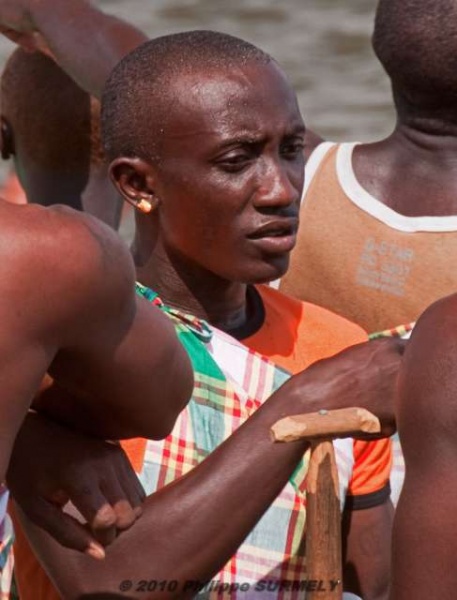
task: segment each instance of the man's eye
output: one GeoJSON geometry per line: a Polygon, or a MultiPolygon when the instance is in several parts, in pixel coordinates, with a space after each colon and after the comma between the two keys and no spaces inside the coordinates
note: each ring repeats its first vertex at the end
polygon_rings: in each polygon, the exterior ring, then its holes
{"type": "Polygon", "coordinates": [[[233,172],[242,170],[249,163],[250,157],[245,154],[238,154],[234,155],[225,156],[217,161],[217,165],[221,168],[225,170],[233,172]]]}
{"type": "Polygon", "coordinates": [[[300,141],[289,142],[282,145],[281,150],[281,155],[285,157],[285,158],[294,159],[302,154],[304,147],[304,142],[300,140],[300,141]]]}

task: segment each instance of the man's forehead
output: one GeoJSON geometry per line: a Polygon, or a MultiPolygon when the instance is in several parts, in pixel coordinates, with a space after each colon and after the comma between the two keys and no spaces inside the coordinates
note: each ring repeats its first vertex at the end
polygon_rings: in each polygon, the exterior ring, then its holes
{"type": "Polygon", "coordinates": [[[179,93],[184,87],[196,94],[202,91],[216,95],[221,91],[225,91],[232,89],[239,92],[248,91],[255,93],[256,89],[262,90],[266,87],[273,87],[289,93],[294,93],[285,75],[276,63],[272,61],[268,63],[263,63],[252,61],[245,64],[233,62],[216,69],[194,68],[190,70],[185,70],[175,77],[171,83],[171,89],[179,93]]]}
{"type": "Polygon", "coordinates": [[[198,72],[186,73],[172,82],[170,86],[169,108],[173,114],[173,118],[182,119],[191,117],[195,120],[210,121],[214,118],[221,119],[233,117],[240,113],[247,113],[263,109],[269,112],[275,111],[283,115],[289,114],[293,116],[299,113],[297,101],[295,93],[285,76],[277,66],[272,64],[255,64],[243,66],[234,65],[232,69],[227,69],[210,72],[198,72]]]}

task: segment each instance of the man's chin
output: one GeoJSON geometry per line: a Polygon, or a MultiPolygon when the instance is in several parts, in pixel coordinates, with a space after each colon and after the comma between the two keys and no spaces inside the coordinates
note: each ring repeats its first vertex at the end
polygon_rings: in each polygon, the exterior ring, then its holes
{"type": "Polygon", "coordinates": [[[280,257],[276,259],[260,263],[257,267],[252,269],[249,274],[244,278],[243,283],[250,284],[266,284],[279,279],[286,273],[289,265],[289,255],[280,257]]]}

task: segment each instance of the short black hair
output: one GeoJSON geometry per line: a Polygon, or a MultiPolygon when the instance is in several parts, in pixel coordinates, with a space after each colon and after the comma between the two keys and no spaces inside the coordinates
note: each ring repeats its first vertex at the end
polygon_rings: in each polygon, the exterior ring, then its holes
{"type": "Polygon", "coordinates": [[[10,122],[16,141],[20,141],[22,150],[37,163],[43,167],[61,171],[88,170],[89,165],[98,165],[105,161],[101,143],[100,122],[100,103],[83,90],[50,58],[38,52],[33,53],[17,48],[8,60],[1,78],[1,113],[10,122]]]}
{"type": "Polygon", "coordinates": [[[253,62],[267,64],[273,60],[268,54],[250,43],[230,35],[212,31],[198,30],[164,36],[145,42],[125,57],[115,68],[106,83],[102,101],[102,136],[106,155],[111,160],[119,156],[141,157],[147,160],[157,159],[158,148],[145,147],[142,141],[141,131],[147,126],[160,126],[160,121],[164,116],[170,101],[169,95],[170,83],[182,74],[226,70],[253,62]]]}
{"type": "Polygon", "coordinates": [[[377,8],[373,38],[373,49],[391,80],[394,99],[400,119],[406,122],[438,123],[444,126],[457,123],[457,2],[453,0],[380,0],[377,8]]]}

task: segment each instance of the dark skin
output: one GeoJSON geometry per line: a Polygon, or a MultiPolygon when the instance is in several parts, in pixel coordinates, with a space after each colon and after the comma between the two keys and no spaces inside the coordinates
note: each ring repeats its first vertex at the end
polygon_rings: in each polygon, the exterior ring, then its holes
{"type": "MultiPolygon", "coordinates": [[[[127,249],[113,232],[96,220],[62,207],[49,209],[33,206],[17,207],[1,201],[0,218],[2,225],[0,278],[2,283],[0,314],[2,320],[0,385],[2,386],[0,440],[0,479],[4,481],[14,438],[46,371],[50,372],[65,393],[60,395],[60,404],[69,394],[73,399],[73,406],[84,430],[107,438],[128,437],[148,432],[158,438],[166,436],[189,397],[193,380],[188,357],[177,340],[173,328],[157,309],[135,298],[133,265],[127,249]],[[145,386],[150,386],[147,405],[143,405],[145,386]],[[132,411],[125,411],[126,389],[132,411]],[[151,412],[151,397],[157,403],[151,412]],[[157,376],[155,385],[151,373],[157,376]]],[[[113,528],[119,518],[108,497],[104,502],[97,501],[88,517],[94,528],[113,528]]],[[[84,549],[92,538],[86,533],[77,548],[84,549]]],[[[129,509],[129,524],[135,517],[131,507],[124,503],[123,512],[129,509]]],[[[98,544],[96,552],[104,554],[98,544]]]]}
{"type": "Polygon", "coordinates": [[[457,131],[450,131],[445,135],[437,130],[423,131],[399,122],[391,136],[381,142],[357,146],[354,151],[354,171],[362,186],[372,195],[397,212],[409,216],[441,216],[457,214],[457,202],[456,198],[457,186],[456,165],[457,131]]]}
{"type": "MultiPolygon", "coordinates": [[[[45,206],[49,206],[60,203],[77,210],[83,210],[96,217],[114,229],[118,229],[121,218],[121,205],[119,196],[109,183],[107,175],[107,167],[103,165],[89,165],[87,161],[82,160],[80,172],[74,169],[70,177],[67,173],[58,174],[53,170],[44,171],[42,167],[35,165],[33,158],[14,150],[12,154],[21,185],[24,190],[28,202],[45,206]],[[59,202],[60,198],[65,198],[65,202],[59,202]],[[21,174],[27,172],[27,179],[21,174]]],[[[13,133],[17,142],[19,137],[13,133]]],[[[26,135],[34,135],[30,131],[26,135]]]]}
{"type": "MultiPolygon", "coordinates": [[[[77,209],[82,208],[116,229],[120,224],[120,197],[108,182],[106,165],[88,165],[89,156],[82,157],[79,171],[73,169],[71,179],[66,172],[60,178],[56,173],[55,169],[47,172],[37,167],[34,157],[20,152],[20,137],[6,114],[2,114],[7,126],[7,136],[2,136],[2,143],[5,148],[6,155],[14,158],[19,178],[29,201],[47,206],[58,201],[52,199],[60,197],[60,202],[77,209]],[[56,196],[56,189],[60,192],[56,196]]],[[[94,97],[100,97],[104,81],[114,66],[122,57],[147,39],[145,35],[133,26],[127,26],[114,17],[101,18],[99,12],[95,9],[90,12],[92,18],[86,21],[85,30],[75,42],[79,47],[79,58],[76,70],[73,74],[77,83],[94,97]],[[88,38],[97,37],[104,27],[109,32],[110,46],[98,48],[98,59],[91,55],[90,43],[85,54],[88,38]],[[87,72],[83,65],[90,57],[91,67],[87,72]]],[[[8,1],[0,3],[0,9],[5,18],[2,22],[2,31],[13,40],[29,51],[39,50],[53,58],[53,53],[42,35],[30,32],[30,28],[37,29],[32,20],[32,9],[38,20],[41,9],[45,11],[53,2],[39,0],[30,3],[21,1],[13,2],[8,1]]],[[[66,6],[55,3],[53,21],[47,15],[44,29],[61,19],[77,19],[80,12],[84,12],[89,8],[86,2],[78,3],[72,2],[66,6]]],[[[63,36],[58,36],[57,44],[67,45],[63,36]]],[[[21,135],[34,135],[30,130],[21,135]]],[[[64,153],[66,140],[62,140],[64,153]]]]}
{"type": "MultiPolygon", "coordinates": [[[[32,270],[29,265],[31,249],[41,262],[40,269],[28,277],[29,284],[21,293],[29,296],[35,316],[42,315],[40,336],[58,334],[51,342],[39,338],[40,345],[46,343],[46,351],[32,363],[33,356],[16,372],[27,388],[13,391],[20,401],[12,407],[11,425],[4,419],[4,443],[1,454],[0,479],[4,478],[13,439],[36,388],[36,378],[46,362],[57,381],[40,399],[39,405],[52,415],[60,414],[65,403],[65,417],[73,426],[92,435],[114,438],[136,435],[145,427],[160,437],[166,434],[190,393],[192,376],[188,360],[177,342],[171,325],[156,311],[152,312],[146,302],[135,303],[131,287],[134,277],[131,261],[117,241],[94,221],[88,220],[86,235],[80,235],[85,221],[59,210],[40,212],[31,207],[18,211],[2,205],[2,232],[4,243],[4,264],[11,260],[10,274],[20,270],[26,276],[32,270]],[[92,315],[79,314],[76,302],[72,313],[70,292],[74,287],[74,279],[93,281],[92,295],[103,285],[107,276],[106,295],[101,294],[95,308],[108,316],[107,307],[112,304],[112,314],[119,322],[110,330],[106,322],[106,333],[99,326],[100,317],[95,310],[92,315]],[[155,417],[148,400],[147,414],[140,419],[141,409],[126,415],[123,395],[130,382],[138,407],[143,403],[137,391],[146,389],[135,360],[143,366],[160,407],[155,417]],[[81,340],[81,347],[70,351],[60,346],[69,342],[61,336],[60,327],[68,327],[60,318],[54,297],[68,303],[69,324],[79,336],[94,323],[94,339],[99,330],[101,347],[97,350],[95,340],[81,340]],[[181,373],[164,397],[160,398],[167,387],[160,386],[160,393],[152,387],[151,371],[145,362],[158,360],[154,367],[161,371],[160,379],[181,373]],[[51,281],[52,267],[62,247],[75,248],[68,258],[60,258],[61,282],[51,281]],[[150,348],[154,336],[164,337],[163,357],[168,366],[161,364],[160,353],[150,348]],[[27,234],[28,248],[8,241],[15,234],[16,229],[27,234]],[[108,264],[115,266],[126,277],[109,284],[108,264]],[[112,302],[122,291],[126,305],[112,302]],[[55,246],[43,247],[43,241],[55,237],[55,246]],[[135,349],[140,328],[145,336],[139,347],[135,349]],[[35,300],[41,284],[48,294],[35,300]],[[95,391],[100,397],[100,405],[90,401],[95,391]],[[39,275],[40,285],[37,290],[29,289],[39,275]],[[113,313],[122,307],[126,315],[113,313]],[[79,369],[72,364],[75,359],[79,362],[79,369]],[[87,253],[91,249],[95,252],[92,258],[87,253]]],[[[9,119],[7,97],[2,97],[1,138],[0,148],[3,158],[13,157],[29,202],[47,206],[61,202],[75,208],[83,208],[115,228],[119,223],[119,196],[109,183],[105,164],[89,165],[90,147],[81,159],[80,169],[74,169],[71,177],[38,167],[36,158],[26,153],[23,135],[36,135],[32,128],[24,131],[9,119]]],[[[62,516],[48,500],[61,489],[50,487],[36,498],[40,504],[30,507],[28,514],[61,541],[81,550],[89,548],[93,555],[100,557],[105,553],[96,539],[105,543],[113,539],[117,530],[131,525],[140,512],[137,485],[125,486],[123,495],[107,493],[99,476],[91,481],[94,492],[90,509],[83,494],[71,489],[66,490],[75,505],[79,506],[93,531],[93,535],[62,516]]],[[[23,337],[14,333],[16,345],[33,343],[24,327],[23,337]]],[[[44,47],[37,36],[29,39],[23,36],[27,48],[44,47]]],[[[132,27],[132,45],[138,44],[143,35],[132,27]]],[[[10,333],[4,326],[4,344],[9,344],[10,333]]],[[[113,455],[118,451],[109,446],[105,453],[113,455]]],[[[39,108],[34,107],[35,117],[39,116],[39,108]]],[[[10,296],[5,286],[4,300],[10,296]]],[[[88,112],[92,100],[87,96],[88,112]]],[[[32,331],[38,325],[31,323],[32,331]]]]}
{"type": "Polygon", "coordinates": [[[405,482],[395,516],[393,543],[393,573],[390,600],[442,598],[454,598],[457,581],[454,565],[457,546],[457,533],[454,511],[457,482],[455,464],[457,453],[456,435],[457,417],[455,400],[457,389],[454,360],[457,347],[455,332],[457,321],[457,296],[453,295],[441,300],[430,307],[419,320],[413,333],[400,375],[396,405],[399,429],[406,466],[405,482]]]}
{"type": "MultiPolygon", "coordinates": [[[[20,59],[15,58],[24,65],[29,61],[29,70],[35,69],[32,82],[28,81],[25,73],[17,76],[12,90],[2,81],[0,102],[1,110],[0,120],[1,154],[3,159],[13,158],[16,174],[29,202],[47,206],[62,204],[78,210],[83,210],[95,216],[115,229],[119,227],[121,214],[122,200],[110,184],[107,175],[107,165],[100,159],[101,145],[96,125],[99,119],[99,105],[97,101],[78,89],[78,95],[75,99],[74,84],[70,79],[60,77],[58,95],[59,111],[54,111],[53,120],[49,116],[49,100],[44,107],[42,98],[27,92],[38,82],[53,78],[60,69],[51,59],[43,63],[34,64],[35,57],[30,53],[19,53],[20,59]],[[44,160],[38,149],[43,148],[43,138],[52,131],[54,161],[44,160]],[[78,160],[68,160],[68,149],[73,144],[80,149],[78,160]],[[25,94],[20,104],[23,110],[17,111],[17,94],[25,94]],[[33,113],[33,119],[24,121],[23,113],[28,114],[33,113]],[[84,148],[79,138],[85,135],[84,148]]],[[[51,98],[57,85],[54,81],[49,92],[51,98]]],[[[8,72],[15,68],[10,66],[8,72]]]]}
{"type": "MultiPolygon", "coordinates": [[[[351,404],[382,403],[386,396],[392,394],[393,376],[398,367],[397,350],[389,344],[389,353],[383,340],[380,344],[360,345],[331,359],[320,361],[284,385],[243,425],[201,464],[184,477],[148,497],[144,505],[140,525],[128,530],[109,547],[105,561],[94,564],[82,555],[61,547],[44,532],[22,518],[22,523],[35,550],[52,576],[61,596],[69,600],[89,597],[89,593],[116,593],[123,578],[138,581],[145,578],[176,580],[182,585],[176,593],[153,591],[146,598],[192,598],[194,591],[184,590],[187,579],[204,581],[213,578],[234,552],[285,484],[307,447],[306,442],[287,444],[272,444],[269,433],[270,426],[280,417],[299,411],[312,411],[325,406],[339,407],[351,404]],[[370,364],[374,361],[383,374],[383,384],[370,374],[370,364]],[[126,564],[125,556],[136,557],[126,564]]],[[[127,598],[144,597],[144,592],[124,594],[127,598]]]]}
{"type": "MultiPolygon", "coordinates": [[[[177,81],[175,93],[187,112],[185,124],[179,111],[171,111],[160,139],[161,161],[159,165],[137,158],[119,158],[111,165],[111,176],[126,200],[138,208],[144,200],[156,209],[147,216],[138,212],[134,252],[139,280],[159,291],[164,300],[226,329],[247,319],[246,284],[277,278],[285,272],[294,238],[303,171],[304,129],[293,92],[278,67],[273,63],[266,65],[244,65],[229,74],[214,72],[210,81],[201,72],[197,80],[177,81]],[[271,235],[271,226],[281,229],[280,235],[271,235]]],[[[123,573],[130,580],[145,572],[157,577],[181,580],[212,578],[233,553],[282,488],[307,446],[303,443],[280,446],[270,443],[268,428],[278,418],[288,413],[359,404],[382,411],[391,425],[392,413],[384,400],[391,396],[402,347],[395,342],[363,345],[330,361],[321,362],[283,386],[253,417],[190,474],[147,499],[141,528],[136,528],[114,543],[101,570],[93,570],[87,561],[54,545],[36,529],[24,523],[36,549],[54,576],[54,581],[65,598],[97,591],[115,592],[123,573]],[[135,564],[125,566],[126,555],[135,556],[135,564]],[[147,544],[153,531],[155,544],[147,544]],[[205,511],[198,510],[205,497],[205,511]],[[70,561],[74,568],[61,568],[70,561]],[[231,514],[229,526],[224,515],[231,514]]],[[[54,11],[47,20],[42,2],[34,22],[60,62],[80,82],[76,42],[85,26],[102,17],[78,2],[80,22],[75,34],[54,19],[54,11]]],[[[358,582],[369,598],[381,597],[371,583],[358,582]]],[[[88,61],[85,65],[85,81],[95,83],[88,61]]],[[[156,143],[160,132],[150,129],[151,144],[156,143]]],[[[358,525],[354,522],[350,530],[356,534],[358,525]]],[[[93,72],[102,72],[97,61],[93,72]]],[[[77,8],[68,3],[70,14],[77,8]]],[[[376,587],[382,576],[375,577],[376,587]]]]}
{"type": "Polygon", "coordinates": [[[292,90],[277,67],[273,65],[260,71],[250,66],[232,73],[230,77],[211,74],[206,83],[201,74],[176,82],[177,97],[185,90],[194,90],[164,125],[165,132],[160,139],[162,159],[157,167],[139,159],[118,158],[111,166],[112,176],[120,192],[136,205],[143,199],[158,202],[157,210],[139,223],[134,244],[134,256],[140,281],[158,291],[166,302],[207,320],[223,329],[230,323],[246,321],[246,283],[268,282],[287,270],[290,249],[293,245],[298,224],[298,205],[303,182],[303,160],[302,155],[304,128],[292,90]],[[283,227],[287,235],[271,238],[268,231],[283,227]]]}
{"type": "MultiPolygon", "coordinates": [[[[424,216],[448,216],[457,214],[457,173],[456,169],[457,131],[455,125],[449,124],[444,134],[442,124],[435,125],[431,119],[426,127],[414,126],[414,123],[402,121],[401,115],[397,114],[397,122],[391,135],[384,139],[374,143],[359,144],[354,148],[352,160],[354,172],[358,181],[367,192],[382,203],[402,215],[413,217],[424,216]]],[[[324,140],[315,133],[308,130],[306,139],[305,158],[324,140]]]]}
{"type": "MultiPolygon", "coordinates": [[[[456,168],[457,132],[450,129],[448,134],[444,135],[440,129],[424,131],[403,123],[399,119],[393,133],[387,138],[375,143],[357,145],[353,152],[353,169],[358,181],[373,197],[402,215],[413,217],[424,216],[448,216],[457,214],[457,183],[456,168]]],[[[307,139],[306,153],[308,157],[323,139],[311,132],[307,139]]]]}

